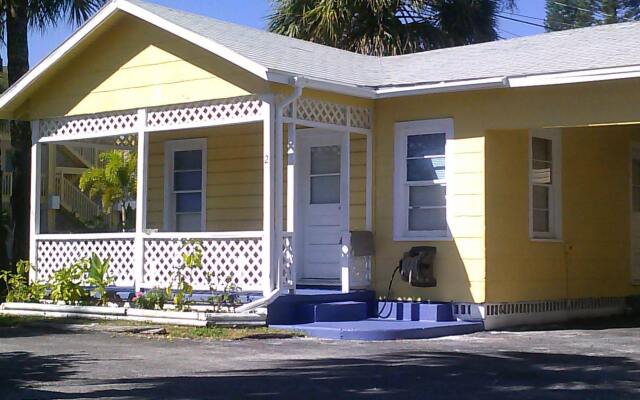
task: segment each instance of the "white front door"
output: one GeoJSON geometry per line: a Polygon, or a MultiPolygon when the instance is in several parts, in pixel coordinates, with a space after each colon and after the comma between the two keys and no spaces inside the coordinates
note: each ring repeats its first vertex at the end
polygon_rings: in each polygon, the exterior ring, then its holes
{"type": "Polygon", "coordinates": [[[640,284],[640,144],[635,144],[632,146],[631,167],[631,240],[631,279],[633,284],[640,284]]]}
{"type": "Polygon", "coordinates": [[[342,228],[341,221],[342,208],[346,196],[342,192],[342,183],[345,171],[342,159],[342,142],[343,134],[316,130],[302,131],[298,136],[299,155],[298,194],[302,211],[299,215],[299,228],[296,232],[301,232],[301,246],[303,265],[301,278],[319,283],[323,281],[334,283],[340,279],[340,240],[342,228]]]}

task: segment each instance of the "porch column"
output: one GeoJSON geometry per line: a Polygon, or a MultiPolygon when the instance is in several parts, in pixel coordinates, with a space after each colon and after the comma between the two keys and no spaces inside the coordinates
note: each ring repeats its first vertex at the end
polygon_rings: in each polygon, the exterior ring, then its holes
{"type": "MultiPolygon", "coordinates": [[[[293,252],[293,262],[291,269],[292,288],[295,292],[297,280],[297,262],[298,258],[296,254],[296,248],[297,244],[295,228],[295,214],[296,210],[295,201],[296,198],[295,193],[295,179],[296,151],[296,123],[288,123],[287,138],[287,197],[286,201],[287,207],[287,231],[292,233],[290,240],[292,252],[293,252]]],[[[293,107],[294,114],[296,107],[293,107]]]]}
{"type": "Polygon", "coordinates": [[[55,184],[56,180],[57,156],[57,145],[52,143],[49,144],[47,144],[48,165],[47,172],[47,189],[46,193],[47,201],[47,232],[51,233],[55,232],[56,228],[55,224],[56,222],[56,215],[57,211],[53,209],[48,205],[52,195],[57,194],[55,184]]]}
{"type": "Polygon", "coordinates": [[[29,272],[29,278],[30,282],[36,281],[37,275],[37,252],[36,237],[40,232],[41,178],[42,178],[41,163],[41,148],[42,144],[38,143],[40,136],[39,128],[40,124],[39,119],[31,123],[32,138],[31,155],[30,198],[30,212],[29,216],[30,220],[29,232],[30,236],[29,249],[29,260],[33,267],[29,272]]]}
{"type": "Polygon", "coordinates": [[[148,174],[147,170],[148,162],[148,134],[145,130],[146,126],[146,109],[140,109],[138,112],[138,118],[139,124],[137,142],[137,177],[136,200],[136,210],[134,267],[135,290],[139,291],[143,282],[144,260],[144,229],[146,228],[147,206],[147,178],[148,174]]]}
{"type": "Polygon", "coordinates": [[[275,203],[275,192],[274,188],[275,172],[275,163],[273,159],[275,152],[275,110],[273,96],[267,96],[263,101],[263,196],[263,241],[262,245],[263,281],[263,295],[268,296],[274,288],[274,265],[277,269],[277,259],[273,254],[279,254],[274,251],[275,237],[275,219],[274,215],[275,203]]]}
{"type": "Polygon", "coordinates": [[[372,231],[373,221],[372,223],[373,197],[372,189],[373,181],[373,134],[370,132],[366,134],[366,178],[365,219],[366,231],[372,231]]]}
{"type": "Polygon", "coordinates": [[[350,289],[350,258],[351,250],[350,219],[350,133],[346,131],[343,137],[341,160],[344,172],[341,182],[341,196],[345,200],[340,202],[345,205],[341,208],[340,216],[343,229],[341,237],[340,253],[341,273],[341,289],[343,293],[348,293],[350,289]]]}

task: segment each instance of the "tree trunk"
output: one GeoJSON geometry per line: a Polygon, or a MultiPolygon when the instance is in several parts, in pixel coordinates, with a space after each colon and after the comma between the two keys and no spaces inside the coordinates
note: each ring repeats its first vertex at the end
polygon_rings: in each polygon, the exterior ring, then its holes
{"type": "MultiPolygon", "coordinates": [[[[30,161],[31,131],[29,122],[19,121],[11,121],[10,131],[11,135],[11,142],[14,152],[14,165],[13,192],[11,200],[12,210],[12,223],[14,235],[12,260],[14,264],[19,259],[28,259],[29,251],[29,215],[30,193],[30,161]]],[[[29,69],[28,28],[27,0],[13,0],[7,2],[8,11],[6,16],[8,69],[8,80],[10,85],[20,79],[29,69]]]]}

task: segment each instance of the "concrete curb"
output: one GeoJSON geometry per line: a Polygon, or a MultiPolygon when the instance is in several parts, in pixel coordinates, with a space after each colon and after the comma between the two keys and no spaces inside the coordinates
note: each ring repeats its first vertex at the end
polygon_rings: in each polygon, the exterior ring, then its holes
{"type": "Polygon", "coordinates": [[[217,325],[234,326],[266,326],[266,313],[214,313],[198,311],[188,312],[149,310],[127,308],[61,305],[32,303],[3,303],[0,307],[0,314],[19,316],[37,316],[51,318],[117,320],[154,323],[171,325],[192,326],[200,327],[217,325]]]}

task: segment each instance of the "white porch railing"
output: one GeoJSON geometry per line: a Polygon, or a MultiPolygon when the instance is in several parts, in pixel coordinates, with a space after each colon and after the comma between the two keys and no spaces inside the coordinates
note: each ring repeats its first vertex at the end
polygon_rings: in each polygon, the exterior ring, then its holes
{"type": "Polygon", "coordinates": [[[192,233],[185,234],[175,233],[160,233],[144,236],[144,267],[141,287],[149,288],[156,287],[167,287],[172,284],[171,274],[182,264],[183,254],[187,254],[199,245],[202,252],[202,268],[187,271],[188,281],[195,290],[208,290],[213,287],[217,290],[222,290],[230,281],[243,291],[263,291],[263,274],[262,251],[263,232],[258,231],[250,232],[192,233]],[[188,241],[196,241],[196,245],[188,241]]]}
{"type": "Polygon", "coordinates": [[[295,287],[294,264],[293,234],[292,232],[283,232],[282,241],[282,250],[279,275],[280,283],[280,287],[295,287]]]}
{"type": "Polygon", "coordinates": [[[80,220],[84,222],[93,221],[97,218],[104,216],[99,206],[70,181],[61,175],[56,175],[56,185],[59,189],[61,205],[71,212],[77,215],[80,220]]]}
{"type": "Polygon", "coordinates": [[[183,254],[187,254],[199,245],[202,251],[202,268],[187,270],[187,280],[195,290],[223,289],[230,281],[243,291],[263,291],[262,231],[250,232],[202,233],[157,233],[144,236],[144,261],[141,272],[135,268],[135,233],[85,234],[53,234],[36,236],[36,281],[47,281],[54,272],[94,253],[103,258],[109,258],[111,263],[110,273],[116,277],[116,286],[136,286],[143,288],[168,287],[174,283],[172,277],[174,273],[183,263],[183,254]],[[136,277],[141,277],[141,282],[136,285],[136,277]]]}
{"type": "Polygon", "coordinates": [[[103,259],[110,258],[110,274],[116,278],[115,285],[120,286],[134,286],[135,282],[134,259],[134,235],[129,233],[110,233],[108,234],[67,234],[37,235],[36,242],[35,279],[39,281],[47,281],[55,271],[66,267],[84,258],[90,257],[94,252],[103,259]]]}

